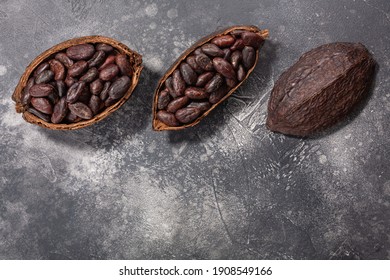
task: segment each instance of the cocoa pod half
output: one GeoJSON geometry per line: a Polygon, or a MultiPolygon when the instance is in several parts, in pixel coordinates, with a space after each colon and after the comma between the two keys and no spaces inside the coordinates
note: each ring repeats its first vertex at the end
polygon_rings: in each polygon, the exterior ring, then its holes
{"type": "Polygon", "coordinates": [[[288,135],[301,136],[308,136],[331,126],[346,116],[367,93],[374,75],[375,62],[366,48],[360,43],[343,43],[326,44],[311,50],[302,55],[299,60],[282,74],[277,81],[271,93],[268,105],[268,113],[266,125],[270,130],[288,135]]]}
{"type": "MultiPolygon", "coordinates": [[[[142,69],[142,56],[116,40],[107,37],[99,36],[88,36],[69,40],[56,45],[42,53],[31,62],[21,77],[11,98],[16,102],[16,111],[22,114],[23,118],[28,122],[34,124],[50,129],[59,130],[72,130],[77,129],[91,125],[103,119],[115,111],[125,103],[129,98],[137,85],[142,69]],[[54,78],[50,76],[50,80],[48,85],[61,82],[61,87],[55,87],[55,93],[61,97],[67,94],[67,90],[79,79],[91,84],[93,80],[98,79],[97,75],[98,70],[92,67],[99,67],[99,72],[102,63],[104,62],[104,56],[100,57],[97,55],[93,58],[94,48],[99,55],[101,51],[107,51],[114,59],[111,63],[115,61],[115,55],[121,56],[120,70],[125,71],[131,81],[125,91],[115,100],[107,106],[96,111],[90,119],[89,115],[81,119],[76,121],[69,118],[60,118],[54,117],[55,122],[51,122],[50,114],[46,112],[43,114],[33,108],[30,108],[31,104],[27,101],[31,100],[31,96],[26,96],[29,91],[23,90],[27,87],[31,88],[31,84],[28,86],[28,80],[32,81],[31,77],[40,78],[46,78],[36,76],[43,71],[47,70],[51,67],[55,74],[54,78]],[[82,63],[91,69],[87,73],[85,68],[74,74],[72,70],[77,63],[82,63]],[[126,63],[125,65],[122,58],[126,58],[126,63]],[[57,65],[52,64],[54,60],[57,65]],[[64,74],[68,71],[68,75],[64,74]]],[[[91,96],[88,85],[84,93],[88,98],[91,96]]],[[[93,94],[98,94],[98,89],[93,88],[93,94]]],[[[89,104],[88,100],[83,101],[80,96],[80,101],[89,104]]],[[[109,81],[105,90],[106,92],[110,84],[109,81]]],[[[46,98],[50,99],[51,95],[46,98]]]]}
{"type": "Polygon", "coordinates": [[[201,39],[184,52],[173,64],[160,80],[154,94],[152,126],[154,130],[160,131],[167,130],[179,130],[196,125],[217,106],[231,95],[248,77],[254,69],[259,57],[259,48],[268,36],[268,30],[261,30],[255,26],[232,26],[221,31],[215,32],[201,39]],[[205,110],[194,109],[191,105],[195,102],[201,102],[205,110]],[[185,93],[186,102],[181,102],[185,93]],[[234,50],[236,52],[233,59],[231,55],[234,50]],[[167,91],[172,98],[167,99],[167,91]],[[163,103],[166,98],[169,102],[163,103]]]}

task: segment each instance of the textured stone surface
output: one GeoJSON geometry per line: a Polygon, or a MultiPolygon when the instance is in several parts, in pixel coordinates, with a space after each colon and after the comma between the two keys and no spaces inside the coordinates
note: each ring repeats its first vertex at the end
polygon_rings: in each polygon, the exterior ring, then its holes
{"type": "Polygon", "coordinates": [[[390,159],[390,70],[389,47],[390,7],[387,0],[317,1],[159,1],[50,1],[2,0],[0,4],[0,156],[0,259],[223,259],[331,259],[344,258],[389,259],[390,159]],[[109,118],[88,128],[70,132],[50,131],[25,123],[15,111],[11,96],[20,76],[30,61],[47,48],[69,38],[94,34],[109,36],[119,40],[144,55],[145,67],[138,87],[129,101],[109,118]],[[264,127],[268,97],[277,77],[306,51],[319,45],[334,41],[362,42],[374,55],[379,65],[376,81],[371,97],[351,118],[334,129],[312,139],[292,138],[270,132],[264,127]],[[260,61],[252,75],[238,91],[197,126],[184,131],[159,133],[151,131],[151,108],[153,92],[158,80],[173,61],[197,39],[216,30],[232,24],[254,24],[270,30],[270,39],[263,47],[260,61]]]}

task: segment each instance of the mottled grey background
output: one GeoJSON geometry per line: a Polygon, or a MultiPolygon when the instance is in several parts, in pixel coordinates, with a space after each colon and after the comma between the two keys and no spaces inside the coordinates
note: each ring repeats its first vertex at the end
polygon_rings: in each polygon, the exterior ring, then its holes
{"type": "Polygon", "coordinates": [[[345,258],[390,259],[389,221],[390,197],[390,68],[390,4],[388,0],[322,1],[301,0],[265,1],[98,1],[0,0],[0,259],[334,259],[345,258]],[[94,34],[110,36],[123,42],[143,55],[145,68],[138,86],[130,100],[109,118],[88,128],[77,131],[51,131],[26,123],[14,110],[11,94],[26,66],[39,54],[51,46],[69,38],[94,34]],[[267,101],[276,78],[304,52],[314,47],[334,41],[363,42],[373,54],[379,65],[375,85],[370,98],[345,122],[315,138],[301,139],[270,133],[265,127],[267,101]],[[158,80],[173,61],[197,39],[216,30],[234,24],[254,24],[270,30],[270,39],[263,47],[260,60],[253,74],[234,95],[194,128],[178,132],[153,132],[151,128],[152,94],[158,80]]]}

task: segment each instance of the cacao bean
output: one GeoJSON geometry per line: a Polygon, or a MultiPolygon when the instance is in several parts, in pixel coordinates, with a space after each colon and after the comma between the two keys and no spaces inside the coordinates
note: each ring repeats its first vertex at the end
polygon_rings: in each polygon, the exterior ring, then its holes
{"type": "Polygon", "coordinates": [[[91,83],[90,86],[90,92],[94,95],[98,95],[102,92],[103,88],[103,82],[99,79],[97,79],[91,83]]]}
{"type": "Polygon", "coordinates": [[[82,81],[81,81],[73,84],[68,90],[66,98],[67,102],[72,103],[76,102],[80,97],[85,89],[86,85],[86,83],[82,81]]]}
{"type": "Polygon", "coordinates": [[[215,91],[222,86],[224,81],[223,77],[219,74],[215,74],[213,78],[207,83],[205,87],[205,91],[208,93],[214,92],[215,91]]]}
{"type": "Polygon", "coordinates": [[[204,70],[206,71],[210,71],[214,70],[213,64],[211,59],[206,55],[202,53],[196,55],[195,58],[196,63],[204,70]]]}
{"type": "Polygon", "coordinates": [[[231,56],[230,61],[234,69],[237,70],[239,66],[239,65],[242,61],[242,52],[237,50],[233,52],[231,56]]]}
{"type": "Polygon", "coordinates": [[[264,41],[264,40],[262,37],[255,33],[246,31],[241,34],[241,37],[245,46],[250,46],[256,49],[259,48],[264,41]]]}
{"type": "Polygon", "coordinates": [[[56,82],[56,86],[57,92],[59,97],[62,97],[66,95],[66,86],[64,82],[65,81],[59,80],[57,81],[56,82]]]}
{"type": "Polygon", "coordinates": [[[98,50],[93,56],[87,63],[88,63],[89,67],[97,67],[101,66],[103,62],[104,62],[106,57],[106,53],[104,51],[100,50],[98,50]]]}
{"type": "Polygon", "coordinates": [[[105,101],[107,98],[109,94],[109,89],[111,85],[111,82],[108,81],[104,83],[103,88],[100,94],[100,99],[103,101],[105,101]]]}
{"type": "Polygon", "coordinates": [[[72,60],[64,53],[60,52],[55,55],[55,59],[59,61],[67,68],[71,67],[74,63],[73,60],[72,60]]]}
{"type": "Polygon", "coordinates": [[[95,52],[95,49],[93,45],[89,44],[80,44],[78,45],[73,46],[69,47],[66,51],[66,55],[71,59],[76,60],[87,60],[91,58],[95,52]]]}
{"type": "Polygon", "coordinates": [[[233,66],[227,61],[222,58],[218,57],[215,57],[213,60],[213,64],[216,71],[221,74],[227,78],[231,79],[235,79],[236,77],[236,75],[233,66]]]}
{"type": "Polygon", "coordinates": [[[217,103],[227,94],[228,90],[226,87],[227,86],[222,86],[215,91],[210,94],[209,101],[211,104],[215,104],[217,103]]]}
{"type": "Polygon", "coordinates": [[[244,66],[247,70],[251,68],[254,65],[256,57],[255,50],[251,47],[246,45],[242,51],[242,61],[244,66]]]}
{"type": "Polygon", "coordinates": [[[37,75],[35,79],[35,83],[38,84],[49,83],[54,77],[54,73],[50,70],[45,70],[43,71],[37,75]]]}
{"type": "Polygon", "coordinates": [[[176,111],[175,116],[178,121],[185,124],[193,121],[199,116],[201,112],[198,108],[192,107],[185,107],[187,108],[183,108],[176,111]]]}
{"type": "Polygon", "coordinates": [[[131,83],[131,79],[127,76],[122,76],[115,81],[113,82],[108,91],[108,93],[110,98],[115,100],[121,98],[127,91],[130,87],[131,83]]]}
{"type": "Polygon", "coordinates": [[[157,105],[159,110],[164,110],[167,106],[171,100],[171,96],[170,95],[168,89],[164,89],[166,90],[161,91],[158,98],[158,101],[157,105]]]}
{"type": "Polygon", "coordinates": [[[210,43],[205,43],[201,48],[202,52],[207,55],[214,57],[223,57],[225,54],[219,47],[214,44],[210,43]]]}
{"type": "Polygon", "coordinates": [[[208,98],[209,96],[209,94],[205,92],[206,91],[200,88],[194,87],[187,87],[185,91],[185,95],[191,99],[195,99],[195,100],[208,98]]]}
{"type": "Polygon", "coordinates": [[[115,55],[110,55],[105,59],[104,63],[97,69],[100,71],[106,67],[107,66],[115,63],[116,57],[115,55]]]}
{"type": "Polygon", "coordinates": [[[168,112],[164,110],[159,110],[156,115],[157,119],[158,119],[162,122],[170,126],[175,127],[180,125],[180,124],[177,120],[174,114],[168,112]]]}
{"type": "Polygon", "coordinates": [[[88,69],[88,64],[86,61],[82,60],[80,60],[73,64],[68,70],[68,75],[71,77],[76,77],[81,75],[87,71],[88,69]]]}
{"type": "Polygon", "coordinates": [[[87,83],[89,83],[95,80],[99,74],[99,73],[97,69],[98,68],[92,67],[81,77],[80,77],[79,81],[83,81],[87,83]]]}
{"type": "Polygon", "coordinates": [[[99,74],[99,78],[103,81],[110,81],[114,79],[118,74],[120,70],[119,71],[119,67],[115,64],[109,64],[101,70],[99,74]]]}
{"type": "Polygon", "coordinates": [[[49,70],[50,68],[50,66],[48,62],[43,62],[45,63],[40,64],[36,69],[34,72],[33,76],[35,77],[39,75],[42,72],[46,70],[49,70]]]}
{"type": "Polygon", "coordinates": [[[171,113],[175,113],[178,109],[180,109],[188,104],[190,100],[187,96],[183,96],[175,99],[170,102],[167,107],[167,112],[171,113]]]}
{"type": "Polygon", "coordinates": [[[55,91],[54,87],[48,84],[36,84],[32,86],[31,87],[29,90],[30,95],[33,97],[43,97],[48,96],[54,92],[55,91]]]}
{"type": "Polygon", "coordinates": [[[222,35],[224,36],[219,36],[213,39],[211,42],[221,48],[229,47],[233,45],[235,41],[235,38],[233,36],[229,35],[222,35]]]}
{"type": "Polygon", "coordinates": [[[182,96],[186,87],[186,84],[184,80],[181,75],[180,70],[175,70],[172,76],[173,79],[172,82],[173,89],[176,96],[182,96]]]}
{"type": "Polygon", "coordinates": [[[26,85],[26,86],[23,91],[21,101],[22,105],[26,105],[30,102],[31,98],[30,89],[35,83],[35,81],[34,77],[30,77],[26,85]]]}
{"type": "Polygon", "coordinates": [[[246,73],[244,67],[240,64],[237,71],[237,78],[239,82],[240,80],[240,82],[244,80],[246,73]]]}
{"type": "Polygon", "coordinates": [[[204,72],[204,70],[196,63],[195,56],[193,55],[191,55],[186,58],[186,61],[197,74],[200,74],[204,72]]]}
{"type": "Polygon", "coordinates": [[[43,97],[32,97],[31,100],[31,104],[34,108],[42,113],[50,115],[51,113],[52,115],[52,106],[48,99],[47,99],[43,97]]]}
{"type": "Polygon", "coordinates": [[[93,113],[89,107],[83,103],[81,102],[77,102],[68,105],[70,111],[75,115],[81,118],[82,119],[90,119],[93,117],[93,113]]]}
{"type": "Polygon", "coordinates": [[[89,101],[88,107],[89,107],[94,115],[95,115],[100,111],[102,103],[101,99],[97,96],[96,95],[92,95],[89,101]]]}
{"type": "Polygon", "coordinates": [[[59,60],[53,59],[49,61],[50,69],[54,74],[54,78],[56,81],[60,80],[64,80],[66,74],[65,67],[59,60]]]}
{"type": "Polygon", "coordinates": [[[68,109],[65,95],[64,97],[63,96],[59,101],[59,102],[54,105],[53,113],[51,117],[51,122],[57,124],[61,122],[65,117],[67,115],[68,109]]]}
{"type": "Polygon", "coordinates": [[[181,75],[186,83],[189,85],[195,85],[197,81],[197,75],[195,72],[188,64],[183,62],[180,66],[180,71],[181,75]]]}
{"type": "Polygon", "coordinates": [[[37,110],[32,107],[30,107],[26,110],[29,112],[41,119],[47,122],[50,122],[50,116],[46,114],[42,113],[41,112],[37,110]]]}
{"type": "Polygon", "coordinates": [[[199,76],[197,80],[196,85],[198,87],[203,87],[214,77],[214,73],[212,72],[206,72],[200,75],[199,76]]]}
{"type": "Polygon", "coordinates": [[[133,72],[129,59],[126,55],[122,54],[118,54],[116,57],[115,61],[117,66],[118,66],[122,75],[126,75],[130,77],[132,76],[133,72]]]}
{"type": "Polygon", "coordinates": [[[206,101],[202,102],[196,102],[194,101],[187,105],[187,107],[193,107],[197,108],[202,112],[206,111],[211,108],[211,106],[210,102],[206,101]]]}
{"type": "Polygon", "coordinates": [[[237,39],[236,41],[230,49],[233,51],[240,50],[242,50],[245,46],[245,45],[242,39],[237,39]]]}
{"type": "Polygon", "coordinates": [[[111,46],[107,44],[103,43],[98,43],[96,46],[96,50],[99,51],[103,51],[107,53],[108,53],[114,50],[115,49],[111,46]]]}

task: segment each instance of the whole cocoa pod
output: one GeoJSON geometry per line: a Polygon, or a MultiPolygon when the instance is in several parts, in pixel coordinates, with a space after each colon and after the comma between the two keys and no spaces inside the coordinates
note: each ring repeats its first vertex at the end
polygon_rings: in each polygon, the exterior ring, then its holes
{"type": "Polygon", "coordinates": [[[181,55],[160,80],[155,92],[153,108],[153,129],[158,131],[167,130],[177,130],[194,126],[210,113],[213,109],[230,96],[248,77],[256,65],[259,55],[259,48],[268,35],[268,30],[261,30],[254,26],[233,26],[202,38],[181,55]]]}
{"type": "Polygon", "coordinates": [[[301,136],[307,136],[329,127],[347,115],[364,96],[367,92],[372,81],[375,67],[375,62],[366,48],[361,43],[331,43],[315,48],[302,55],[298,61],[280,76],[273,89],[268,104],[268,114],[266,125],[270,130],[290,135],[301,136]]]}

